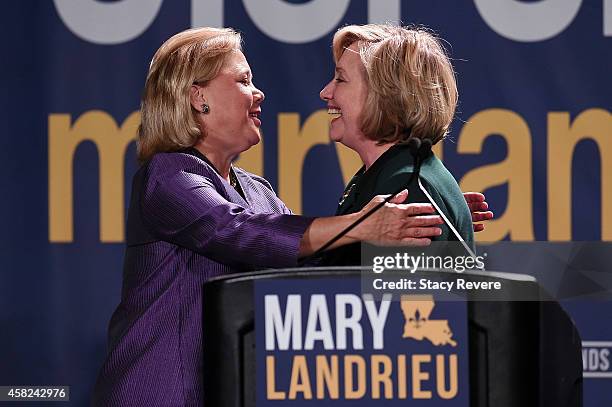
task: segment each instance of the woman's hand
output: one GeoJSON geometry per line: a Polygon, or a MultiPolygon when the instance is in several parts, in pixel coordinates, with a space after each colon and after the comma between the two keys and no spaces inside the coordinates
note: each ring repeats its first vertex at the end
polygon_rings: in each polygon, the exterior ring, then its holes
{"type": "Polygon", "coordinates": [[[467,192],[463,194],[472,215],[473,227],[474,232],[479,232],[485,230],[485,224],[475,223],[492,219],[494,215],[492,211],[488,211],[488,205],[484,194],[476,192],[467,192]]]}
{"type": "MultiPolygon", "coordinates": [[[[441,235],[442,231],[436,225],[444,224],[442,218],[435,214],[435,208],[430,204],[421,203],[403,204],[408,195],[408,191],[404,190],[368,218],[353,231],[349,236],[361,241],[366,241],[381,245],[398,245],[425,246],[431,244],[431,238],[441,235]]],[[[389,195],[380,195],[373,198],[357,215],[359,219],[374,207],[386,199],[389,195]]]]}
{"type": "MultiPolygon", "coordinates": [[[[409,204],[401,204],[408,197],[408,191],[404,190],[377,211],[326,249],[332,249],[343,245],[360,241],[366,241],[381,245],[400,245],[423,246],[429,245],[432,237],[441,235],[441,229],[435,226],[444,223],[438,215],[430,215],[436,212],[432,205],[419,203],[409,204]]],[[[300,242],[299,257],[309,256],[337,235],[355,222],[374,207],[383,201],[388,195],[375,196],[360,212],[346,215],[315,219],[306,230],[300,242]]]]}

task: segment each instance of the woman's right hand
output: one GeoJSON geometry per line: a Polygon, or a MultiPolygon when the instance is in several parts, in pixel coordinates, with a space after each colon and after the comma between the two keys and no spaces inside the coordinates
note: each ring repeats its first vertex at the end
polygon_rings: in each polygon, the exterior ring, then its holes
{"type": "MultiPolygon", "coordinates": [[[[435,209],[431,204],[421,203],[402,204],[408,196],[408,190],[398,193],[394,198],[365,220],[348,235],[357,240],[370,242],[379,245],[397,245],[426,246],[431,243],[431,238],[441,235],[442,231],[437,225],[443,224],[443,220],[439,215],[435,215],[435,209]]],[[[359,219],[386,199],[389,195],[377,195],[361,211],[356,214],[359,219]]]]}
{"type": "MultiPolygon", "coordinates": [[[[408,196],[408,191],[404,190],[382,207],[327,248],[332,249],[343,245],[360,241],[370,242],[379,245],[394,245],[425,246],[430,244],[432,237],[438,236],[443,232],[436,225],[444,224],[441,217],[434,214],[435,210],[432,205],[422,203],[402,204],[408,196]]],[[[359,219],[384,200],[387,196],[382,195],[374,197],[360,212],[345,215],[314,219],[303,235],[299,248],[299,256],[302,257],[310,255],[359,219]]]]}

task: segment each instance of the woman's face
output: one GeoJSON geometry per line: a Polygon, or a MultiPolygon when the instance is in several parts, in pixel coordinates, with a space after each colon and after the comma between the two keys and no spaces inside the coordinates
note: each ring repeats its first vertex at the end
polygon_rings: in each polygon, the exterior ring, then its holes
{"type": "Polygon", "coordinates": [[[250,67],[242,51],[235,51],[226,60],[218,75],[203,86],[196,85],[192,86],[192,104],[197,110],[202,111],[202,103],[208,104],[211,112],[199,115],[204,131],[207,144],[228,152],[234,152],[238,153],[246,150],[260,141],[260,122],[261,104],[264,99],[264,93],[254,86],[250,67]]]}
{"type": "Polygon", "coordinates": [[[330,128],[330,137],[333,141],[340,142],[350,148],[354,148],[357,141],[365,137],[360,128],[360,120],[361,112],[365,103],[368,88],[365,77],[365,69],[358,52],[357,43],[353,43],[350,47],[346,49],[337,63],[334,77],[324,88],[320,93],[320,98],[327,102],[328,113],[338,116],[331,121],[330,128]]]}

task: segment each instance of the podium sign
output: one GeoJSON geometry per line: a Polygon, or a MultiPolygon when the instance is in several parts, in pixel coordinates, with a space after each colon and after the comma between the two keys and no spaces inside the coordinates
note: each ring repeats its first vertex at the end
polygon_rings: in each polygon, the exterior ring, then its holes
{"type": "Polygon", "coordinates": [[[374,401],[387,406],[405,406],[408,401],[411,406],[469,406],[469,393],[467,303],[463,301],[443,301],[435,294],[395,295],[388,294],[377,300],[361,293],[361,282],[358,277],[318,280],[263,279],[255,281],[256,379],[257,406],[278,406],[290,400],[292,406],[318,406],[330,404],[337,406],[372,406],[374,401]]]}

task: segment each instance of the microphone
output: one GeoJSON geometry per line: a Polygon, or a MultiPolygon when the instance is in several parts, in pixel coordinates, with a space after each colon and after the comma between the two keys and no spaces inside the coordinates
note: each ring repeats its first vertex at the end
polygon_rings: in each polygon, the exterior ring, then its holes
{"type": "MultiPolygon", "coordinates": [[[[317,257],[324,251],[381,208],[387,203],[391,201],[394,197],[405,189],[413,182],[415,178],[420,182],[419,176],[421,165],[423,160],[428,157],[431,152],[432,142],[427,139],[423,141],[416,137],[410,137],[406,143],[409,150],[414,160],[413,171],[407,184],[390,195],[383,201],[378,204],[331,239],[312,254],[303,258],[298,263],[298,267],[317,257]]],[[[440,213],[439,207],[434,205],[434,208],[440,213]]],[[[431,201],[430,197],[427,198],[431,201]]]]}
{"type": "Polygon", "coordinates": [[[418,138],[414,137],[410,137],[406,143],[411,154],[415,159],[415,163],[416,163],[416,159],[422,144],[422,141],[418,138]]]}

